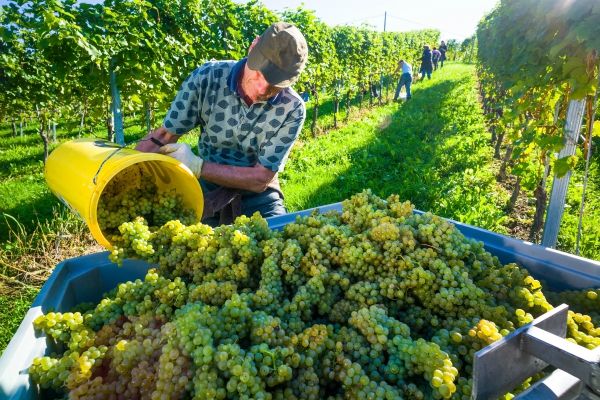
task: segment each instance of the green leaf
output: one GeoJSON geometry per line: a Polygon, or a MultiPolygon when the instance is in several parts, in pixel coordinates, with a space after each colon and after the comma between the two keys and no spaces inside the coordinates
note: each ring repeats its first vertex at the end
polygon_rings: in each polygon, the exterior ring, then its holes
{"type": "Polygon", "coordinates": [[[600,137],[600,121],[595,121],[592,128],[592,135],[595,137],[600,137]]]}
{"type": "Polygon", "coordinates": [[[143,102],[139,96],[140,95],[134,94],[130,96],[130,100],[134,103],[141,105],[143,104],[143,102]]]}
{"type": "Polygon", "coordinates": [[[574,155],[571,156],[568,156],[558,159],[554,162],[554,167],[555,175],[560,178],[564,176],[577,165],[578,157],[574,155]]]}

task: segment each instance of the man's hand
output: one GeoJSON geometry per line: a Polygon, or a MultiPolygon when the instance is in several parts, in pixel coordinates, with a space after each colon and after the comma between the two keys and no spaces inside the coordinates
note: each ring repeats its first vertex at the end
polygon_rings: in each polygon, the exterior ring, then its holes
{"type": "Polygon", "coordinates": [[[151,132],[138,143],[135,149],[139,151],[151,153],[158,153],[161,146],[170,143],[175,143],[179,139],[178,135],[171,134],[163,125],[161,127],[151,132]]]}
{"type": "Polygon", "coordinates": [[[174,143],[170,144],[167,144],[159,148],[159,153],[167,155],[176,159],[188,167],[197,178],[200,178],[202,170],[203,162],[204,162],[202,158],[195,155],[192,151],[188,144],[182,143],[174,143]]]}

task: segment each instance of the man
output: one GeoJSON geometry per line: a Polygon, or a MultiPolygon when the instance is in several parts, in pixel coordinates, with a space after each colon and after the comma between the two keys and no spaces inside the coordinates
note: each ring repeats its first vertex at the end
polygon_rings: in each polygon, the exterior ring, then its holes
{"type": "Polygon", "coordinates": [[[166,154],[184,163],[199,178],[205,194],[205,210],[203,222],[213,225],[230,222],[238,214],[251,215],[258,210],[263,217],[284,214],[283,197],[276,174],[283,169],[292,146],[300,133],[305,119],[305,103],[291,87],[298,78],[306,63],[308,52],[305,38],[296,27],[288,23],[278,22],[269,27],[250,47],[248,57],[238,61],[223,61],[209,62],[196,69],[183,83],[165,118],[163,126],[151,133],[138,145],[137,150],[166,154]],[[198,126],[202,129],[198,145],[200,157],[194,155],[187,144],[176,143],[180,136],[198,126]]]}
{"type": "Polygon", "coordinates": [[[439,50],[441,54],[440,59],[440,68],[442,68],[446,59],[447,46],[444,41],[441,41],[441,43],[439,47],[439,50]]]}
{"type": "Polygon", "coordinates": [[[395,92],[394,101],[398,100],[402,87],[405,86],[406,90],[406,98],[407,100],[411,99],[411,94],[412,72],[412,67],[409,63],[404,60],[400,60],[397,67],[395,74],[402,70],[402,73],[395,92]]]}
{"type": "Polygon", "coordinates": [[[438,61],[440,60],[441,56],[441,52],[434,47],[433,46],[432,55],[433,69],[434,71],[437,70],[438,66],[438,61]]]}
{"type": "Polygon", "coordinates": [[[430,78],[431,80],[431,75],[433,70],[432,55],[429,45],[425,45],[423,49],[423,53],[421,59],[421,64],[420,71],[422,74],[422,78],[424,78],[426,74],[429,80],[430,78]]]}

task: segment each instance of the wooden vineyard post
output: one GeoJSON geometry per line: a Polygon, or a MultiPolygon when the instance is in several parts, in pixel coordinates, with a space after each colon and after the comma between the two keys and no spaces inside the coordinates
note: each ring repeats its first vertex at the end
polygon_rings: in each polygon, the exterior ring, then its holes
{"type": "MultiPolygon", "coordinates": [[[[550,200],[548,207],[541,244],[548,247],[555,247],[564,209],[567,190],[571,174],[570,169],[565,175],[559,178],[555,174],[550,200]]],[[[580,100],[570,100],[568,108],[565,129],[566,142],[563,148],[558,155],[559,159],[565,157],[570,156],[575,154],[577,143],[579,139],[585,107],[585,99],[580,100]]]]}

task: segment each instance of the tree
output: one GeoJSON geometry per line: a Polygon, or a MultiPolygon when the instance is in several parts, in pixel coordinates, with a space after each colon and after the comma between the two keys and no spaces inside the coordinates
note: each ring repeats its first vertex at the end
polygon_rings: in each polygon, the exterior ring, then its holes
{"type": "Polygon", "coordinates": [[[532,190],[536,198],[536,212],[530,238],[535,239],[538,235],[546,208],[546,183],[550,169],[554,169],[556,179],[564,175],[578,162],[575,154],[556,159],[555,155],[562,147],[570,133],[565,131],[565,122],[570,101],[595,96],[598,76],[597,50],[600,44],[600,27],[597,23],[600,11],[595,2],[584,0],[575,0],[567,5],[557,0],[504,0],[479,23],[476,38],[462,43],[461,48],[471,47],[477,49],[483,96],[487,100],[486,111],[494,116],[490,118],[494,123],[494,136],[498,151],[504,137],[508,138],[510,157],[505,157],[512,166],[512,172],[517,175],[527,189],[532,190]]]}
{"type": "Polygon", "coordinates": [[[316,125],[319,108],[319,91],[323,88],[330,87],[335,80],[335,73],[337,66],[337,58],[331,30],[326,24],[318,20],[313,11],[300,8],[293,10],[288,10],[283,13],[284,20],[294,24],[303,34],[307,41],[308,49],[308,58],[306,67],[299,79],[297,87],[300,91],[309,90],[313,97],[313,112],[311,130],[313,136],[316,135],[316,125]]]}
{"type": "Polygon", "coordinates": [[[19,64],[19,72],[13,68],[10,76],[12,84],[17,84],[18,89],[10,93],[18,93],[21,100],[34,108],[40,125],[39,132],[44,144],[44,160],[48,157],[48,134],[50,121],[59,119],[61,112],[69,102],[74,83],[80,81],[80,70],[78,66],[83,65],[82,61],[96,56],[97,50],[88,43],[75,21],[75,17],[70,3],[65,4],[56,0],[34,0],[21,5],[17,2],[11,0],[4,9],[3,32],[9,39],[12,61],[19,64]]]}

